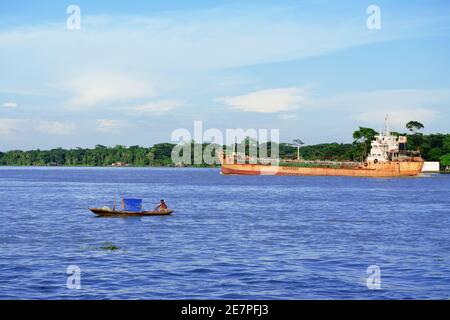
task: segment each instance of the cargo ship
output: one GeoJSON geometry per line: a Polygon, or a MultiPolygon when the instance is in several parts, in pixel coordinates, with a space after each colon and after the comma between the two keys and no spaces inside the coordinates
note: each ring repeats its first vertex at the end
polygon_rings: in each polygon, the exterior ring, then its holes
{"type": "Polygon", "coordinates": [[[417,176],[421,173],[424,162],[418,151],[412,151],[406,150],[407,136],[397,136],[390,133],[386,124],[384,131],[375,136],[375,138],[371,143],[371,150],[365,161],[357,162],[314,161],[290,160],[280,160],[275,164],[262,164],[260,159],[253,159],[244,155],[240,155],[235,152],[231,155],[223,155],[221,158],[221,173],[225,175],[279,175],[302,176],[342,176],[365,177],[400,177],[417,176]]]}

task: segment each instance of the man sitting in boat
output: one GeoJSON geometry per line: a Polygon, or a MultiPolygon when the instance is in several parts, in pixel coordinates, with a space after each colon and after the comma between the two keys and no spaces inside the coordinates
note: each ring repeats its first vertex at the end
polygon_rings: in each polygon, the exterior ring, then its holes
{"type": "Polygon", "coordinates": [[[168,207],[167,206],[164,200],[162,199],[161,198],[160,203],[155,209],[156,210],[162,211],[167,210],[168,207]]]}

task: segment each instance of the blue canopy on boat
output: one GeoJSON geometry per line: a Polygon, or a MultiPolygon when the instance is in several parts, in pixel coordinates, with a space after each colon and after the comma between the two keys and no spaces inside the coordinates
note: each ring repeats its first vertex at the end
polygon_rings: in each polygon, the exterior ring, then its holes
{"type": "Polygon", "coordinates": [[[125,211],[138,212],[142,211],[142,199],[133,199],[127,198],[129,199],[123,199],[123,207],[125,211]]]}

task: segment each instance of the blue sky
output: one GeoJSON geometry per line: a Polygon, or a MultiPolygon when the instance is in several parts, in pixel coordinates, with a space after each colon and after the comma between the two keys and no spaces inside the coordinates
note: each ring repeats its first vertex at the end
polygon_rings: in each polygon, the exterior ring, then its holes
{"type": "Polygon", "coordinates": [[[418,120],[425,124],[427,132],[450,132],[450,5],[448,1],[320,1],[114,1],[1,1],[0,6],[0,150],[64,147],[91,147],[97,144],[149,145],[170,140],[171,134],[177,128],[193,129],[193,120],[202,120],[204,128],[251,128],[280,129],[281,140],[288,141],[300,137],[308,144],[324,142],[350,142],[353,129],[360,125],[380,128],[387,113],[394,129],[401,130],[407,120],[418,120]],[[77,4],[81,10],[81,30],[68,30],[66,7],[77,4]],[[381,29],[369,30],[366,25],[368,6],[374,4],[381,8],[381,29]]]}

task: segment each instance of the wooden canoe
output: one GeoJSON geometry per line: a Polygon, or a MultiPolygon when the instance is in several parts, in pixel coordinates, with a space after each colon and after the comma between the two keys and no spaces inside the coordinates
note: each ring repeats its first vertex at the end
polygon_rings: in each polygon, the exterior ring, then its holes
{"type": "Polygon", "coordinates": [[[157,210],[150,211],[134,212],[128,211],[114,210],[116,211],[111,210],[107,210],[99,208],[89,208],[89,210],[99,216],[107,216],[111,217],[118,216],[162,216],[171,215],[174,211],[170,209],[162,210],[161,211],[157,210]]]}

